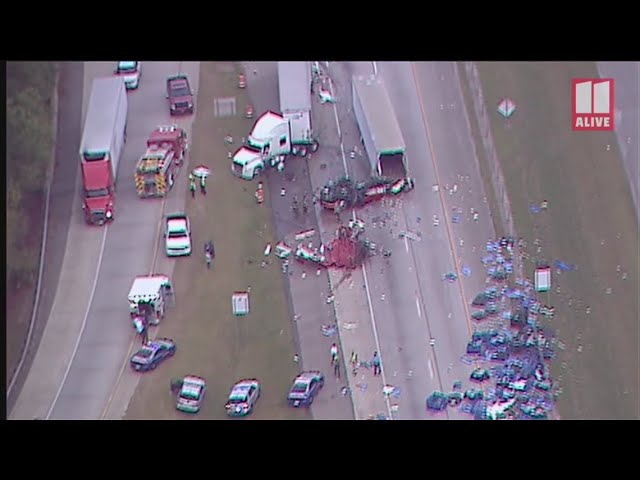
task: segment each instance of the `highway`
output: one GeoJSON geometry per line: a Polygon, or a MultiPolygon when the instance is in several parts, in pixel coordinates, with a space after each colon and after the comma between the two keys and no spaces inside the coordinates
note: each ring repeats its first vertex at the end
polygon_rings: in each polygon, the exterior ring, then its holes
{"type": "Polygon", "coordinates": [[[598,67],[601,77],[613,78],[615,82],[615,97],[614,102],[616,110],[616,122],[615,129],[621,152],[623,163],[629,179],[632,195],[636,208],[638,218],[640,218],[639,192],[640,188],[640,152],[638,148],[638,143],[640,139],[640,62],[599,62],[598,67]]]}
{"type": "MultiPolygon", "coordinates": [[[[425,399],[432,390],[451,391],[454,381],[461,380],[467,387],[470,367],[461,363],[471,328],[468,319],[468,302],[484,285],[480,260],[485,242],[494,235],[479,173],[455,68],[452,63],[377,62],[377,70],[385,81],[406,143],[410,175],[415,178],[417,188],[392,206],[371,205],[358,214],[366,223],[366,237],[393,251],[391,259],[374,258],[367,267],[370,294],[387,382],[400,389],[400,397],[395,400],[395,419],[468,418],[451,409],[447,415],[432,416],[426,412],[425,399]],[[456,283],[443,282],[442,275],[452,271],[458,273],[459,279],[456,283]],[[452,223],[452,210],[455,206],[463,211],[460,223],[452,223]],[[400,231],[412,231],[419,240],[399,239],[400,231]],[[471,277],[461,275],[463,265],[471,269],[471,277]],[[479,213],[478,223],[472,220],[471,207],[479,213]],[[438,227],[433,224],[433,215],[439,218],[438,227]],[[449,185],[451,194],[444,187],[449,185]]],[[[374,72],[371,63],[358,62],[349,64],[331,63],[330,74],[337,88],[338,108],[345,151],[362,150],[355,120],[351,111],[350,75],[369,75],[374,72]]],[[[358,156],[350,162],[359,162],[359,175],[364,175],[362,164],[367,165],[365,156],[358,156]]]]}
{"type": "MultiPolygon", "coordinates": [[[[80,178],[76,186],[77,199],[70,213],[71,221],[56,297],[36,357],[11,415],[15,419],[96,419],[121,417],[137,384],[137,377],[130,374],[123,366],[131,351],[134,334],[128,315],[127,293],[135,276],[154,272],[172,274],[173,262],[165,259],[160,248],[160,228],[163,211],[181,209],[184,201],[185,173],[181,171],[176,186],[166,200],[140,200],[136,194],[133,181],[135,163],[144,150],[147,136],[156,125],[176,123],[189,130],[192,116],[176,122],[169,116],[165,92],[165,78],[180,71],[188,74],[196,94],[199,69],[198,62],[145,62],[142,66],[142,76],[139,90],[129,93],[129,104],[127,142],[117,173],[117,203],[114,223],[104,228],[89,227],[84,224],[80,204],[80,178]]],[[[112,75],[115,62],[90,62],[85,67],[83,114],[84,118],[93,78],[112,75]]],[[[77,156],[67,161],[80,161],[77,156]]]]}

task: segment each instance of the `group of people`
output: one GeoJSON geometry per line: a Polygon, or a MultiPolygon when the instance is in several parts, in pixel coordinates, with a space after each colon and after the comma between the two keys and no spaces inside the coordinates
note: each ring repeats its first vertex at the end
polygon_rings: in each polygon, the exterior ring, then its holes
{"type": "MultiPolygon", "coordinates": [[[[333,343],[330,348],[331,364],[334,370],[334,375],[339,379],[341,374],[340,365],[340,358],[337,344],[333,343]]],[[[370,363],[373,368],[373,373],[375,377],[381,375],[381,358],[376,350],[374,352],[370,363]]],[[[353,374],[356,375],[359,364],[358,356],[356,352],[352,351],[350,359],[353,374]]]]}
{"type": "MultiPolygon", "coordinates": [[[[193,199],[195,196],[197,187],[196,180],[196,176],[193,175],[193,173],[190,173],[188,178],[189,180],[190,191],[193,199]]],[[[206,175],[200,175],[199,178],[200,188],[202,195],[206,195],[206,175]]]]}

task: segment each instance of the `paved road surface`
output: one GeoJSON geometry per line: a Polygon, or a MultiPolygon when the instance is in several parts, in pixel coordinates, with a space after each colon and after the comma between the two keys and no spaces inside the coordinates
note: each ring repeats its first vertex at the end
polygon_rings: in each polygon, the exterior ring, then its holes
{"type": "Polygon", "coordinates": [[[640,153],[638,147],[640,139],[640,62],[599,62],[598,66],[601,76],[615,78],[616,132],[622,155],[624,166],[627,172],[638,217],[640,218],[640,205],[638,200],[640,187],[640,153]]]}
{"type": "MultiPolygon", "coordinates": [[[[398,408],[394,419],[419,419],[434,418],[425,412],[424,399],[434,389],[450,390],[455,380],[467,380],[470,368],[459,361],[469,336],[466,302],[462,298],[474,295],[484,282],[479,263],[484,242],[493,235],[484,195],[453,64],[412,64],[404,63],[378,63],[376,67],[385,80],[406,142],[410,174],[416,179],[417,189],[402,198],[392,206],[372,205],[359,214],[370,227],[366,232],[368,237],[393,251],[389,263],[378,257],[371,260],[369,285],[388,383],[401,388],[400,398],[394,401],[398,408]],[[457,268],[459,275],[462,264],[472,268],[472,276],[451,284],[442,281],[442,275],[457,268]],[[416,241],[398,239],[398,233],[403,230],[421,233],[421,239],[416,241]],[[451,209],[455,206],[464,210],[462,223],[454,225],[451,221],[451,209]],[[479,223],[471,221],[470,207],[480,212],[479,223]],[[452,196],[444,193],[446,185],[458,185],[452,196]],[[434,213],[439,219],[439,225],[434,228],[432,220],[434,213]],[[437,193],[430,188],[435,184],[441,186],[437,193]],[[432,337],[435,341],[434,347],[429,344],[432,337]]],[[[339,107],[343,109],[343,140],[347,151],[358,145],[357,127],[350,111],[349,77],[353,74],[366,75],[372,72],[371,64],[353,63],[349,65],[332,64],[331,74],[339,87],[339,107]]],[[[452,411],[449,418],[465,418],[452,411]]]]}
{"type": "MultiPolygon", "coordinates": [[[[176,62],[148,62],[143,65],[143,75],[139,91],[131,93],[129,99],[128,139],[118,171],[118,202],[115,222],[108,228],[89,228],[83,225],[79,202],[74,203],[71,215],[71,225],[56,298],[36,357],[12,414],[12,418],[97,419],[102,417],[128,352],[133,335],[127,312],[126,296],[134,276],[151,272],[153,266],[163,205],[162,201],[140,201],[135,193],[132,177],[135,161],[143,150],[147,135],[154,125],[171,123],[164,94],[165,77],[183,68],[196,82],[199,65],[176,62]]],[[[86,63],[83,119],[92,78],[112,74],[113,62],[86,63]]],[[[129,399],[119,399],[118,404],[124,408],[129,399]]],[[[120,390],[133,393],[133,388],[128,385],[120,390]]],[[[162,265],[163,269],[170,270],[171,265],[162,265]]],[[[120,412],[109,415],[117,418],[120,412]]],[[[179,194],[174,191],[169,197],[179,194]]]]}

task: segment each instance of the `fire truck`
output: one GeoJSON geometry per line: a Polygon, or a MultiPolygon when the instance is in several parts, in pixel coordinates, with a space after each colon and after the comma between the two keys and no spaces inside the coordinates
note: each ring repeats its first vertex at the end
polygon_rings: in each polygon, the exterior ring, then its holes
{"type": "Polygon", "coordinates": [[[185,159],[188,146],[186,130],[175,126],[160,126],[152,131],[147,141],[147,150],[137,163],[135,174],[135,180],[136,190],[140,198],[159,197],[165,197],[172,187],[179,169],[185,159]]]}
{"type": "Polygon", "coordinates": [[[320,203],[323,208],[334,211],[338,213],[349,208],[359,208],[371,202],[380,200],[387,196],[394,196],[404,192],[409,191],[414,188],[414,183],[412,178],[406,178],[392,179],[379,177],[371,179],[365,182],[356,182],[346,177],[344,177],[336,181],[329,181],[322,189],[320,195],[320,203]]]}

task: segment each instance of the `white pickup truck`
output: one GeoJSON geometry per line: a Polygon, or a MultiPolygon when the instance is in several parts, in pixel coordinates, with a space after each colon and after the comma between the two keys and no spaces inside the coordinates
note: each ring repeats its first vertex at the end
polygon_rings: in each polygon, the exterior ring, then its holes
{"type": "Polygon", "coordinates": [[[176,213],[165,216],[165,252],[168,257],[183,256],[190,255],[192,251],[192,246],[190,224],[188,216],[183,213],[176,213]]]}

